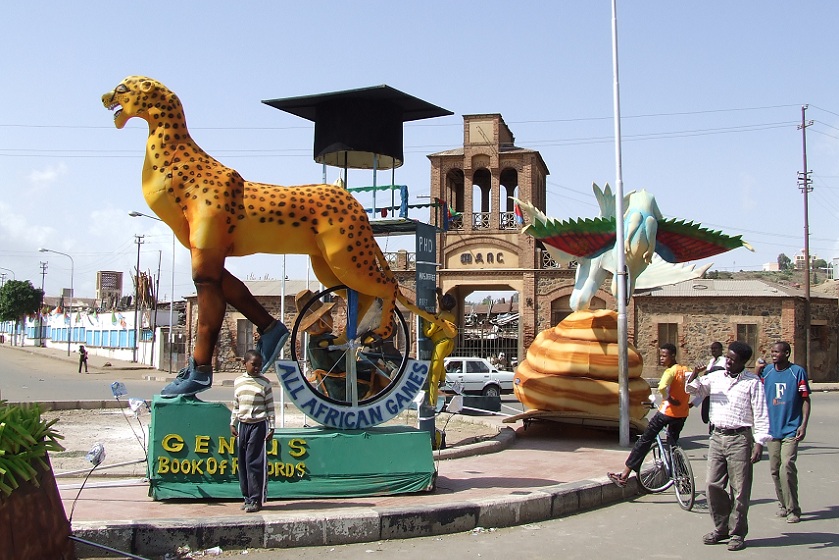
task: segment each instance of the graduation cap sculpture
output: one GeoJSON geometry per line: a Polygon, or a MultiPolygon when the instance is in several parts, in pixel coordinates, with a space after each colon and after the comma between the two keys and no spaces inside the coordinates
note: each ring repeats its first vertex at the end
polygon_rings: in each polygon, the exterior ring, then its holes
{"type": "Polygon", "coordinates": [[[265,104],[314,122],[315,126],[314,147],[314,161],[336,167],[358,169],[393,169],[403,165],[403,122],[452,115],[452,112],[385,85],[370,87],[319,94],[270,100],[262,100],[265,104]]]}

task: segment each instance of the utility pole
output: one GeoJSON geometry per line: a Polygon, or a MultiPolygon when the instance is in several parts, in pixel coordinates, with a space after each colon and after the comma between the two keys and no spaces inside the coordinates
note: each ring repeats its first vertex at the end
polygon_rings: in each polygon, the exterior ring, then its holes
{"type": "Polygon", "coordinates": [[[41,274],[42,278],[41,287],[42,295],[39,309],[38,314],[38,333],[37,337],[39,346],[44,346],[43,337],[43,324],[42,326],[43,318],[43,302],[45,281],[45,277],[47,273],[48,261],[46,262],[39,262],[41,270],[41,274]]]}
{"type": "Polygon", "coordinates": [[[135,234],[135,242],[137,245],[137,260],[135,280],[134,316],[134,323],[133,327],[134,333],[133,356],[132,362],[136,363],[137,361],[138,340],[139,334],[138,325],[139,293],[140,271],[140,249],[143,242],[144,236],[142,235],[135,234]]]}
{"type": "Polygon", "coordinates": [[[810,177],[811,172],[808,168],[807,157],[806,128],[813,124],[814,120],[806,121],[806,115],[807,105],[803,105],[801,109],[801,123],[798,127],[802,132],[803,171],[798,173],[798,187],[802,191],[804,200],[804,270],[805,280],[804,284],[805,298],[804,321],[804,345],[805,367],[809,375],[813,375],[810,368],[810,346],[809,342],[811,326],[811,298],[810,294],[811,272],[811,266],[809,250],[809,207],[808,196],[812,189],[810,177]]]}
{"type": "Polygon", "coordinates": [[[159,251],[159,259],[157,277],[156,279],[153,297],[154,311],[152,331],[152,349],[150,366],[154,368],[154,352],[155,346],[158,314],[159,292],[162,257],[162,251],[159,251]]]}

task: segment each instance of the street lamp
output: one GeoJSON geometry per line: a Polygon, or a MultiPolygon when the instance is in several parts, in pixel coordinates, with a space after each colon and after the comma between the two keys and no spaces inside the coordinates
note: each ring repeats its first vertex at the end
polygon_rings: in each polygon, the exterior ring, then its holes
{"type": "MultiPolygon", "coordinates": [[[[70,298],[71,308],[72,306],[72,300],[74,296],[74,261],[71,255],[61,252],[45,248],[39,248],[39,252],[46,252],[53,253],[65,256],[70,259],[71,265],[71,275],[70,298]]],[[[71,349],[72,327],[72,311],[70,314],[70,323],[68,326],[68,338],[67,355],[70,356],[71,349]]]]}
{"type": "MultiPolygon", "coordinates": [[[[172,260],[171,283],[170,305],[169,316],[169,374],[173,372],[173,364],[172,351],[174,343],[174,333],[173,312],[174,302],[175,280],[175,261],[176,237],[174,231],[172,231],[172,260]]],[[[164,221],[157,217],[132,210],[128,216],[135,217],[144,217],[159,221],[164,221]]]]}
{"type": "MultiPolygon", "coordinates": [[[[0,287],[2,287],[5,283],[6,274],[1,272],[0,277],[0,287]]],[[[2,267],[0,267],[0,270],[4,270],[10,272],[12,275],[12,280],[16,279],[14,271],[10,269],[2,267]]]]}

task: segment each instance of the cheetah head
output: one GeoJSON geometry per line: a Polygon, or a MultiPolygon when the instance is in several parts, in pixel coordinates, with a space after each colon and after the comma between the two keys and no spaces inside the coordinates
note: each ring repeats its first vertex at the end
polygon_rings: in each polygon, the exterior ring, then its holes
{"type": "Polygon", "coordinates": [[[180,102],[176,95],[161,83],[151,78],[140,76],[128,76],[116,88],[102,95],[102,103],[108,109],[114,111],[114,123],[117,129],[123,128],[126,122],[133,117],[139,117],[148,121],[156,117],[163,112],[180,111],[180,102]]]}

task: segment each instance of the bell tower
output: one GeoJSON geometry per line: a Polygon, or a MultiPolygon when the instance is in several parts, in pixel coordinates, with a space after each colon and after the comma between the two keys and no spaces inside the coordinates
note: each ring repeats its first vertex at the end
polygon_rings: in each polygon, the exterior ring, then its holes
{"type": "Polygon", "coordinates": [[[440,284],[444,291],[453,294],[462,305],[465,298],[473,291],[512,290],[519,294],[519,360],[535,336],[535,308],[537,285],[536,272],[540,267],[541,253],[534,238],[520,233],[522,225],[516,212],[513,198],[528,201],[544,212],[546,201],[546,179],[549,171],[539,152],[516,146],[514,136],[500,114],[464,115],[464,138],[462,147],[428,155],[431,165],[431,197],[439,201],[438,223],[446,224],[437,249],[440,284]]]}

